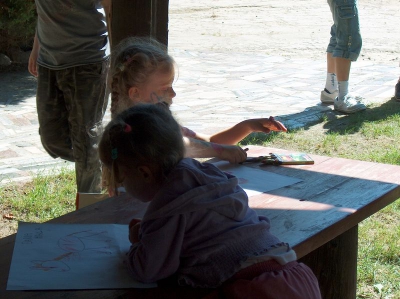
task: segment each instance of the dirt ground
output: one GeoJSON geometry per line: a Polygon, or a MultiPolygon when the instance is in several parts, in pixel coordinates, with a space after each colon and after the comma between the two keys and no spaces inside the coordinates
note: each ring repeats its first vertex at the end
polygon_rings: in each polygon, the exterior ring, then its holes
{"type": "MultiPolygon", "coordinates": [[[[324,59],[326,47],[329,40],[332,21],[331,13],[327,1],[314,0],[279,1],[265,0],[216,0],[170,0],[169,47],[199,51],[230,52],[251,52],[295,58],[324,59]]],[[[359,60],[366,60],[384,64],[398,64],[400,59],[399,45],[400,29],[398,25],[399,11],[399,0],[365,0],[359,2],[360,27],[363,38],[363,48],[359,60]]]]}
{"type": "MultiPolygon", "coordinates": [[[[325,51],[329,38],[330,27],[332,22],[328,4],[324,1],[316,0],[281,1],[263,0],[201,0],[170,0],[169,47],[175,49],[210,52],[257,53],[291,58],[324,59],[325,51]]],[[[381,64],[398,65],[400,60],[399,46],[400,42],[400,29],[398,25],[399,11],[399,0],[364,0],[359,3],[360,25],[363,38],[363,48],[359,60],[366,60],[381,64]]],[[[0,72],[1,84],[11,85],[20,90],[32,90],[33,80],[16,80],[16,71],[13,67],[13,74],[8,76],[6,72],[0,72]]],[[[0,219],[0,238],[15,232],[16,225],[11,225],[9,220],[0,219]]],[[[16,70],[21,73],[21,78],[27,76],[26,71],[16,70]]]]}

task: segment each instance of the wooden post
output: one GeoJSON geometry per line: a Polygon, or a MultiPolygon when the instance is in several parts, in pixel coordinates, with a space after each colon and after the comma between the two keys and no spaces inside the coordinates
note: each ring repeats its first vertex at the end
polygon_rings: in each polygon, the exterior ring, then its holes
{"type": "Polygon", "coordinates": [[[146,36],[154,38],[168,46],[168,14],[169,0],[112,0],[111,17],[111,43],[113,47],[126,37],[135,36],[146,36]]]}
{"type": "Polygon", "coordinates": [[[334,299],[338,298],[343,299],[356,299],[357,273],[357,263],[358,241],[358,225],[357,225],[302,258],[298,260],[311,268],[318,279],[321,292],[322,298],[327,299],[334,299]],[[327,263],[321,265],[321,261],[330,261],[327,263]]]}

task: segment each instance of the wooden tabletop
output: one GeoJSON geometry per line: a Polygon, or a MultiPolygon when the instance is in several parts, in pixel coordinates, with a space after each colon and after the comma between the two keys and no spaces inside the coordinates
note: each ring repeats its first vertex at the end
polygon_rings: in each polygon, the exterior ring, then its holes
{"type": "MultiPolygon", "coordinates": [[[[322,156],[311,155],[315,161],[315,165],[285,166],[267,166],[261,168],[275,173],[302,179],[302,182],[250,198],[250,206],[260,214],[268,216],[271,220],[272,232],[284,240],[288,240],[294,247],[299,258],[346,231],[400,197],[400,166],[322,156]]],[[[251,147],[250,155],[257,154],[261,155],[270,152],[287,152],[279,149],[258,147],[251,147]]]]}
{"type": "MultiPolygon", "coordinates": [[[[271,231],[282,240],[292,245],[300,258],[346,231],[400,197],[400,166],[313,155],[309,155],[315,160],[315,165],[268,166],[260,167],[258,163],[246,166],[257,168],[278,174],[301,179],[301,182],[251,197],[248,203],[261,215],[265,215],[271,219],[271,231]]],[[[114,298],[120,296],[124,298],[132,297],[139,298],[156,298],[161,294],[159,289],[150,289],[69,291],[48,291],[44,292],[32,291],[27,292],[15,291],[5,291],[7,283],[9,269],[14,245],[15,235],[0,239],[0,265],[2,270],[0,274],[0,298],[114,298]]],[[[50,221],[54,223],[107,223],[128,224],[131,218],[142,216],[147,204],[133,203],[126,195],[116,198],[109,198],[102,202],[86,207],[50,221]]],[[[199,298],[202,294],[198,289],[194,294],[192,289],[184,288],[164,287],[162,290],[163,298],[173,298],[182,297],[199,298]]],[[[255,146],[251,146],[247,156],[265,155],[273,152],[287,152],[279,149],[255,146]]]]}

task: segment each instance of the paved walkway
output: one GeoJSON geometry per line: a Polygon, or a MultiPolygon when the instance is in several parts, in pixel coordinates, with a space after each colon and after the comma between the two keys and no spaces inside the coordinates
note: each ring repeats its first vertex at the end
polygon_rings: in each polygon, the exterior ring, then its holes
{"type": "MultiPolygon", "coordinates": [[[[177,50],[171,52],[179,67],[178,78],[174,86],[177,93],[172,109],[179,121],[184,125],[196,131],[207,133],[215,132],[245,119],[274,116],[281,120],[289,128],[303,127],[319,119],[323,113],[332,112],[332,106],[321,105],[319,101],[320,92],[325,82],[325,61],[293,60],[282,57],[255,54],[215,53],[194,52],[177,50]]],[[[52,159],[43,149],[39,140],[35,100],[36,84],[35,79],[26,72],[21,77],[21,73],[0,73],[0,184],[15,181],[28,180],[33,174],[41,171],[46,172],[63,167],[73,168],[73,164],[59,159],[52,159]],[[5,76],[15,76],[11,78],[5,76]]],[[[399,69],[395,66],[376,65],[360,61],[353,64],[351,78],[351,91],[364,96],[368,102],[381,102],[393,96],[395,84],[399,75],[399,69]]],[[[109,120],[108,112],[105,120],[109,120]]]]}

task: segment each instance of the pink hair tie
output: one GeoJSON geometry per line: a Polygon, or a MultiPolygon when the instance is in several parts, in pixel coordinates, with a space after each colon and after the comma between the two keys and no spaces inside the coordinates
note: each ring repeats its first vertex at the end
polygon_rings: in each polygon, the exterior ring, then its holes
{"type": "Polygon", "coordinates": [[[125,124],[124,131],[124,132],[128,133],[131,132],[131,126],[129,124],[125,124]]]}
{"type": "Polygon", "coordinates": [[[131,57],[127,55],[125,58],[126,61],[124,63],[125,66],[127,66],[133,61],[134,57],[133,56],[131,57]]]}

